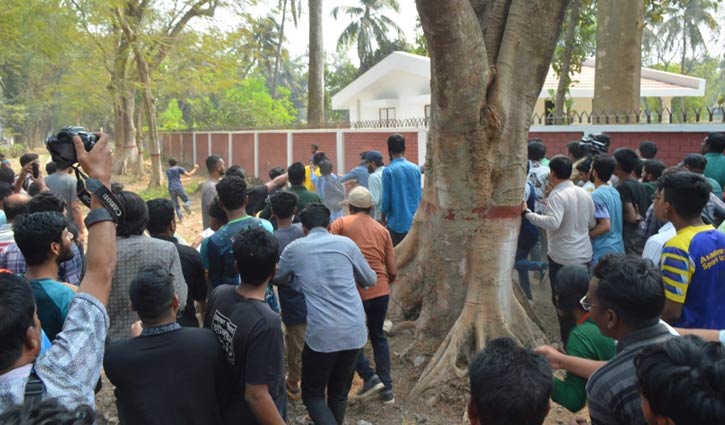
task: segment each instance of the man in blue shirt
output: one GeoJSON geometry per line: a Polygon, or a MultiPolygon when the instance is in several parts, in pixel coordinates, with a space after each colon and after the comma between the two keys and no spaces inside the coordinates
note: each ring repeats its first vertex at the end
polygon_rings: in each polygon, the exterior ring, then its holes
{"type": "Polygon", "coordinates": [[[344,175],[341,179],[341,183],[346,183],[349,181],[355,181],[361,186],[368,188],[369,174],[367,166],[367,162],[366,157],[368,152],[361,152],[360,155],[361,160],[358,166],[354,167],[350,172],[344,175]]]}
{"type": "Polygon", "coordinates": [[[188,177],[192,176],[197,172],[199,168],[198,164],[195,164],[193,169],[189,172],[182,167],[177,165],[177,161],[173,158],[169,158],[168,163],[170,167],[166,172],[169,194],[174,204],[177,216],[178,216],[179,220],[183,220],[183,216],[179,202],[179,198],[181,198],[185,210],[187,214],[191,214],[190,205],[190,200],[188,196],[185,192],[184,188],[181,182],[181,175],[188,177]]]}
{"type": "Polygon", "coordinates": [[[316,203],[307,207],[300,215],[304,232],[307,236],[291,242],[282,253],[273,282],[278,285],[290,285],[304,292],[307,314],[307,327],[302,355],[302,374],[301,379],[302,399],[313,421],[318,424],[343,424],[348,396],[360,350],[368,340],[363,305],[355,282],[366,288],[376,284],[377,277],[358,247],[350,238],[329,234],[330,210],[323,205],[316,203]]]}
{"type": "Polygon", "coordinates": [[[607,183],[610,179],[617,165],[616,160],[608,155],[600,155],[593,160],[592,167],[592,174],[596,189],[591,195],[594,202],[595,209],[594,213],[597,225],[588,232],[592,240],[593,260],[595,264],[605,255],[612,253],[625,253],[622,235],[623,223],[623,210],[621,198],[618,191],[607,183]]]}
{"type": "Polygon", "coordinates": [[[404,159],[405,147],[405,140],[403,136],[396,134],[389,137],[387,142],[391,163],[384,169],[382,178],[383,184],[381,211],[384,216],[383,221],[391,235],[394,246],[400,243],[408,233],[412,224],[413,217],[419,205],[422,196],[420,167],[404,159]]]}

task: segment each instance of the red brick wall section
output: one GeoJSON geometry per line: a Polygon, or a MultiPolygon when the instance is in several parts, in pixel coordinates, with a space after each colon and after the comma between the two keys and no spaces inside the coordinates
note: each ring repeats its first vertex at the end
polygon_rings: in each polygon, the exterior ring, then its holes
{"type": "Polygon", "coordinates": [[[169,156],[168,154],[170,150],[170,134],[169,134],[164,133],[159,135],[161,142],[161,154],[164,158],[169,156]]]}
{"type": "Polygon", "coordinates": [[[268,171],[272,168],[278,166],[286,168],[287,164],[287,133],[261,133],[259,136],[259,174],[257,177],[264,181],[269,181],[268,171]]]}
{"type": "MultiPolygon", "coordinates": [[[[387,132],[378,132],[374,133],[362,132],[351,132],[349,133],[344,133],[345,149],[345,170],[349,171],[359,164],[360,157],[359,154],[364,151],[377,150],[381,152],[386,164],[389,162],[389,156],[387,152],[387,140],[391,133],[387,132]]],[[[400,133],[406,140],[406,158],[412,162],[418,164],[418,132],[410,132],[408,133],[400,133]]]]}
{"type": "Polygon", "coordinates": [[[197,155],[196,160],[202,172],[206,171],[205,164],[205,160],[208,155],[208,141],[207,134],[202,134],[196,133],[196,153],[197,155]]]}
{"type": "Polygon", "coordinates": [[[252,175],[254,172],[254,133],[234,133],[232,136],[232,154],[233,156],[231,164],[226,164],[228,167],[232,165],[240,165],[244,170],[246,174],[252,175]]]}
{"type": "MultiPolygon", "coordinates": [[[[611,138],[610,154],[620,147],[638,148],[641,141],[649,140],[655,142],[659,148],[656,158],[662,161],[669,166],[675,165],[683,160],[685,155],[689,153],[699,153],[701,144],[706,134],[698,132],[677,132],[667,133],[661,132],[651,133],[639,132],[623,133],[608,132],[611,138]]],[[[564,133],[538,133],[532,132],[529,137],[539,137],[547,144],[547,157],[551,157],[557,154],[566,154],[566,144],[573,140],[578,140],[581,136],[582,132],[564,133]]]]}
{"type": "Polygon", "coordinates": [[[181,135],[182,139],[182,143],[183,149],[181,156],[181,158],[177,158],[183,163],[186,164],[193,164],[193,133],[182,133],[181,135]]]}
{"type": "Polygon", "coordinates": [[[325,133],[299,133],[293,134],[293,162],[301,162],[306,165],[308,164],[311,156],[311,144],[317,144],[321,152],[324,152],[333,164],[333,170],[337,170],[337,145],[336,132],[327,132],[325,133]]]}
{"type": "Polygon", "coordinates": [[[227,162],[229,157],[229,133],[217,133],[211,135],[211,152],[207,153],[203,156],[197,156],[198,161],[202,167],[206,157],[212,154],[221,156],[224,160],[226,165],[228,166],[227,162]]]}

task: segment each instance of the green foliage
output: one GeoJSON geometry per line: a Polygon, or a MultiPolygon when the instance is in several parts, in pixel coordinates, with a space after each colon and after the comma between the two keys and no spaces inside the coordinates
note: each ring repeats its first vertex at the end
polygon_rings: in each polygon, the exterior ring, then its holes
{"type": "Polygon", "coordinates": [[[158,117],[159,127],[162,130],[176,130],[183,129],[188,127],[183,118],[183,113],[179,107],[177,99],[170,99],[166,108],[158,117]]]}
{"type": "Polygon", "coordinates": [[[331,99],[335,94],[355,80],[360,74],[358,68],[353,65],[347,57],[339,54],[334,56],[332,62],[327,64],[325,71],[325,95],[326,114],[328,121],[337,122],[349,121],[348,113],[341,111],[333,111],[331,105],[331,99]]]}
{"type": "Polygon", "coordinates": [[[0,153],[8,157],[13,158],[17,158],[19,157],[28,151],[27,145],[21,144],[10,144],[12,145],[7,145],[0,148],[0,153]]]}
{"type": "Polygon", "coordinates": [[[167,188],[163,186],[152,186],[154,187],[149,187],[139,193],[139,195],[144,201],[148,201],[153,199],[164,198],[169,198],[169,193],[167,188]]]}

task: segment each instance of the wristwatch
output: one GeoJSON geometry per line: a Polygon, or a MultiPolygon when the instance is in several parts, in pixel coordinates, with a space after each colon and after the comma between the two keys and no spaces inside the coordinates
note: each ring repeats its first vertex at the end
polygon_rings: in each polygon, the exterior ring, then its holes
{"type": "Polygon", "coordinates": [[[97,208],[91,210],[84,220],[85,225],[88,230],[90,227],[97,223],[107,221],[115,222],[114,218],[108,210],[104,208],[97,208]]]}

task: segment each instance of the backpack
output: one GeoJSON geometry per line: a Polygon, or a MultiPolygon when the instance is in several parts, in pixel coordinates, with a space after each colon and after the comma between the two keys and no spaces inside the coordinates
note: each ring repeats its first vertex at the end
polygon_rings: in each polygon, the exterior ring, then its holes
{"type": "Polygon", "coordinates": [[[324,191],[321,195],[324,205],[328,207],[332,211],[338,211],[342,209],[341,203],[345,198],[345,190],[343,185],[338,177],[333,175],[326,176],[317,177],[325,181],[324,186],[324,191]]]}

